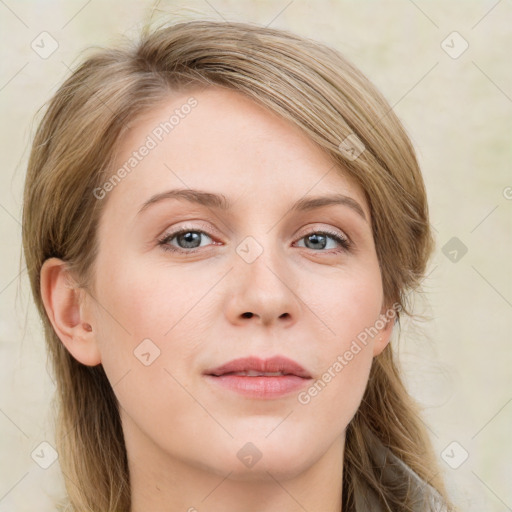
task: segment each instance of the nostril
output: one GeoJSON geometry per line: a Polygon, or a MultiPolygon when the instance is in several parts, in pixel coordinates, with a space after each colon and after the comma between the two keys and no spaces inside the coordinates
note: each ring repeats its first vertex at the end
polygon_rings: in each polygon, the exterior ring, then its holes
{"type": "Polygon", "coordinates": [[[250,312],[247,312],[242,315],[245,318],[250,318],[254,315],[250,312]]]}

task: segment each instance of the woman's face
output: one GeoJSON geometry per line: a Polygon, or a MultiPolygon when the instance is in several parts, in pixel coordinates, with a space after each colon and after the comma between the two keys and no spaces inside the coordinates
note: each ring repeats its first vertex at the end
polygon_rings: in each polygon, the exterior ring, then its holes
{"type": "Polygon", "coordinates": [[[361,334],[375,325],[384,308],[381,276],[373,240],[369,207],[360,188],[341,174],[324,153],[296,128],[233,90],[210,89],[177,94],[134,124],[120,148],[112,182],[94,192],[106,204],[99,228],[99,253],[96,261],[95,300],[91,301],[91,324],[104,369],[118,398],[129,457],[155,473],[176,462],[237,479],[263,478],[266,470],[275,476],[298,474],[329,454],[341,463],[345,428],[357,410],[367,383],[372,357],[386,346],[391,329],[381,338],[369,335],[363,344],[361,334]],[[252,356],[263,359],[278,355],[291,359],[303,367],[311,378],[283,377],[291,386],[281,394],[261,391],[275,385],[282,376],[223,378],[204,375],[210,370],[235,359],[252,356]],[[225,381],[256,387],[254,394],[244,394],[227,385],[225,381]],[[312,199],[335,196],[350,198],[337,202],[318,201],[301,208],[312,199]],[[186,195],[169,194],[174,190],[189,191],[186,195]],[[349,241],[348,248],[335,237],[349,241]]]}

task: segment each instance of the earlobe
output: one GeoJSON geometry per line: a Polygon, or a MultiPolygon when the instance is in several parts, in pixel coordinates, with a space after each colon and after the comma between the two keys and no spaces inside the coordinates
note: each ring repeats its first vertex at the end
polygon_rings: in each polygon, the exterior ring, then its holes
{"type": "Polygon", "coordinates": [[[81,290],[74,285],[67,268],[66,262],[57,258],[49,258],[43,264],[41,271],[40,286],[43,303],[48,316],[57,335],[67,349],[76,360],[87,366],[95,366],[101,363],[101,355],[99,351],[95,334],[91,324],[95,323],[92,318],[88,318],[80,299],[81,290]]]}
{"type": "Polygon", "coordinates": [[[380,317],[381,321],[384,325],[380,330],[378,335],[375,337],[375,341],[373,347],[373,355],[374,357],[380,354],[386,347],[389,344],[393,330],[394,324],[395,324],[394,319],[390,319],[386,316],[386,312],[390,309],[383,308],[380,317]]]}

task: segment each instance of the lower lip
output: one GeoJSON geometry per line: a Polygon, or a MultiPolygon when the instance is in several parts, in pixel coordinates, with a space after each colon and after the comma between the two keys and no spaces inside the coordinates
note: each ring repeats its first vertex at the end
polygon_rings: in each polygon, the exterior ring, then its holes
{"type": "Polygon", "coordinates": [[[227,389],[231,390],[248,397],[264,399],[278,398],[284,396],[300,389],[307,385],[311,379],[302,378],[294,375],[289,375],[265,377],[266,376],[256,377],[229,375],[225,374],[220,376],[206,375],[209,380],[227,389]]]}

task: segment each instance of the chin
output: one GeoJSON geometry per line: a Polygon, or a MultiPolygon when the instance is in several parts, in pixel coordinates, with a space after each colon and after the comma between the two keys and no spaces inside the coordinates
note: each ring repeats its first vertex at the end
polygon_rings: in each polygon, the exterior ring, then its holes
{"type": "Polygon", "coordinates": [[[296,442],[289,442],[292,436],[286,435],[273,437],[276,432],[265,438],[270,430],[265,430],[264,434],[260,433],[257,437],[233,432],[234,438],[225,443],[219,441],[215,442],[216,447],[204,454],[204,448],[196,453],[189,459],[189,463],[207,472],[213,473],[223,478],[229,474],[229,479],[243,481],[272,481],[274,476],[277,480],[294,478],[302,473],[321,456],[321,447],[318,448],[318,457],[308,451],[312,449],[311,440],[302,440],[296,439],[296,442]],[[289,441],[285,442],[287,436],[289,441]]]}
{"type": "Polygon", "coordinates": [[[295,478],[307,470],[309,466],[300,453],[285,459],[279,458],[279,455],[275,453],[267,457],[263,456],[253,467],[246,467],[242,464],[237,462],[236,464],[227,466],[221,470],[216,472],[225,477],[229,472],[229,479],[239,481],[276,481],[274,480],[284,481],[295,478]]]}

